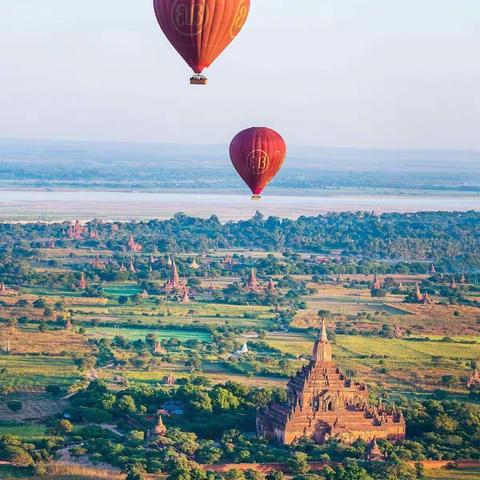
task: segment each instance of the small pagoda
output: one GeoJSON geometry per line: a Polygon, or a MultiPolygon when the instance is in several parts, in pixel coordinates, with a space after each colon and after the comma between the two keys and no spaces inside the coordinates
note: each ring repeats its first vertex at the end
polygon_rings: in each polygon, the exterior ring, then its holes
{"type": "Polygon", "coordinates": [[[105,263],[100,259],[98,254],[92,262],[92,267],[99,270],[104,270],[106,267],[105,263]]]}
{"type": "Polygon", "coordinates": [[[163,288],[166,293],[176,292],[183,293],[186,288],[186,284],[180,278],[177,266],[175,261],[171,258],[170,276],[168,280],[164,284],[163,288]]]}
{"type": "Polygon", "coordinates": [[[130,259],[129,268],[129,272],[135,275],[136,271],[134,264],[133,259],[130,259]]]}
{"type": "Polygon", "coordinates": [[[372,286],[373,291],[374,290],[381,290],[383,285],[381,281],[378,276],[378,275],[375,274],[372,286]]]}
{"type": "Polygon", "coordinates": [[[245,284],[245,289],[249,292],[258,293],[263,292],[263,288],[257,279],[256,274],[253,268],[252,268],[249,276],[245,284]]]}
{"type": "Polygon", "coordinates": [[[87,282],[85,276],[85,275],[82,271],[80,279],[78,283],[78,288],[82,290],[85,290],[87,287],[87,282]]]}
{"type": "Polygon", "coordinates": [[[469,376],[467,380],[467,389],[471,389],[479,385],[480,385],[480,373],[477,367],[469,376]]]}
{"type": "Polygon", "coordinates": [[[457,290],[458,288],[458,286],[456,282],[455,277],[452,277],[452,280],[450,284],[450,289],[453,290],[457,290]]]}
{"type": "Polygon", "coordinates": [[[420,290],[419,284],[417,282],[416,285],[415,297],[418,303],[423,303],[423,299],[424,299],[423,295],[420,290]]]}
{"type": "Polygon", "coordinates": [[[135,236],[131,235],[127,244],[128,251],[132,252],[133,253],[141,253],[143,249],[143,246],[139,243],[136,242],[134,237],[135,236]]]}
{"type": "Polygon", "coordinates": [[[184,304],[188,304],[190,303],[189,292],[188,287],[185,287],[183,293],[183,295],[180,301],[180,303],[184,304]]]}
{"type": "Polygon", "coordinates": [[[366,453],[366,460],[370,462],[381,462],[386,460],[386,457],[380,449],[377,442],[376,438],[374,438],[370,443],[367,448],[366,453]]]}
{"type": "Polygon", "coordinates": [[[274,283],[272,279],[273,278],[270,278],[268,283],[267,290],[268,294],[273,295],[274,295],[277,293],[275,284],[274,283]]]}
{"type": "Polygon", "coordinates": [[[432,305],[434,303],[428,292],[426,292],[423,294],[422,303],[425,305],[432,305]]]}

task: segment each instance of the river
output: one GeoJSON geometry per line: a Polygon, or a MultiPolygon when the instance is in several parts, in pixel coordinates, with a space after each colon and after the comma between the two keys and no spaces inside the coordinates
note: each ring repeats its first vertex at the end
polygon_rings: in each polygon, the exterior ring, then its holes
{"type": "Polygon", "coordinates": [[[248,195],[199,193],[153,193],[147,192],[85,191],[2,190],[0,194],[0,222],[56,221],[77,219],[86,220],[94,218],[106,220],[142,220],[156,218],[161,219],[168,218],[180,211],[192,216],[207,217],[213,214],[217,215],[222,221],[246,219],[251,217],[257,209],[267,216],[271,215],[295,219],[302,215],[309,216],[330,212],[351,211],[399,212],[401,213],[423,211],[457,211],[480,210],[480,195],[470,194],[426,193],[385,194],[339,193],[326,192],[317,196],[265,196],[259,201],[252,201],[248,195]]]}

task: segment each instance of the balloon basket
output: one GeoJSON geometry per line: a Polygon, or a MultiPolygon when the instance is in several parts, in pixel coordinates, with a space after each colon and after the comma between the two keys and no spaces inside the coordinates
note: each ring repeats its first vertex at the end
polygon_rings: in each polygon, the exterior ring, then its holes
{"type": "Polygon", "coordinates": [[[207,77],[204,76],[199,74],[197,74],[190,78],[190,84],[193,85],[206,85],[208,84],[208,80],[207,77]]]}
{"type": "Polygon", "coordinates": [[[262,197],[260,196],[262,195],[252,195],[251,200],[254,201],[260,201],[262,197]]]}

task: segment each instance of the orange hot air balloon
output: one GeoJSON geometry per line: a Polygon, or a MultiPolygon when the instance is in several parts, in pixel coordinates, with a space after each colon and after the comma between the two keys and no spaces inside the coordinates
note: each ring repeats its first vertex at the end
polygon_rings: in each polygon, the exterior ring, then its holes
{"type": "Polygon", "coordinates": [[[208,80],[201,74],[203,70],[211,65],[240,32],[248,17],[250,6],[250,0],[154,0],[154,5],[156,16],[161,28],[170,42],[187,63],[194,70],[195,74],[191,79],[191,84],[206,85],[208,80]]]}
{"type": "Polygon", "coordinates": [[[230,147],[230,156],[234,167],[245,182],[250,188],[253,194],[252,199],[260,199],[263,190],[277,174],[283,165],[286,155],[286,145],[282,137],[276,132],[268,128],[258,127],[254,127],[245,130],[236,135],[232,141],[230,147]]]}

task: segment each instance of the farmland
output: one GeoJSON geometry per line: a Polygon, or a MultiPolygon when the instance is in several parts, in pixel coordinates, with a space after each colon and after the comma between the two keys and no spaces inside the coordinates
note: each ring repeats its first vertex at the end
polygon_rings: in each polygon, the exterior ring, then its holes
{"type": "MultiPolygon", "coordinates": [[[[144,249],[140,247],[135,232],[139,225],[95,224],[87,237],[85,228],[80,223],[58,227],[42,226],[42,237],[30,242],[31,249],[4,253],[0,264],[0,437],[51,449],[48,463],[56,468],[61,464],[88,478],[91,465],[126,470],[129,457],[138,455],[152,474],[165,459],[163,447],[147,451],[156,459],[152,464],[145,455],[154,416],[161,410],[169,435],[198,435],[193,442],[199,453],[204,442],[215,440],[224,462],[251,460],[262,463],[278,457],[285,461],[303,445],[280,449],[253,441],[256,411],[272,398],[283,398],[288,379],[310,361],[313,344],[323,320],[333,349],[333,361],[350,377],[367,385],[373,402],[378,398],[402,408],[408,421],[420,417],[432,398],[444,409],[474,408],[479,403],[467,386],[467,379],[480,357],[480,309],[476,300],[480,296],[476,275],[437,275],[430,264],[372,260],[365,257],[343,257],[340,249],[331,249],[320,254],[248,248],[193,249],[179,252],[158,250],[169,245],[143,237],[144,249]],[[238,429],[243,450],[229,452],[229,443],[221,439],[238,429]],[[69,441],[77,447],[75,458],[64,445],[69,441]],[[451,401],[463,402],[452,408],[451,401]]],[[[455,432],[445,437],[442,424],[437,429],[436,450],[428,450],[430,441],[417,433],[415,439],[423,449],[420,455],[408,442],[397,451],[402,458],[475,458],[472,438],[465,437],[457,420],[446,427],[455,432]],[[455,450],[449,441],[463,445],[455,450]]],[[[343,458],[353,453],[330,451],[328,446],[309,452],[311,460],[343,458]]],[[[468,479],[473,471],[427,473],[432,478],[468,479]]],[[[355,445],[355,459],[366,457],[362,445],[355,445]]],[[[23,473],[4,466],[4,476],[23,473]]],[[[199,454],[195,462],[212,460],[199,454]]],[[[182,447],[175,446],[176,454],[183,454],[182,447]]],[[[397,448],[380,442],[381,448],[397,448]]]]}

